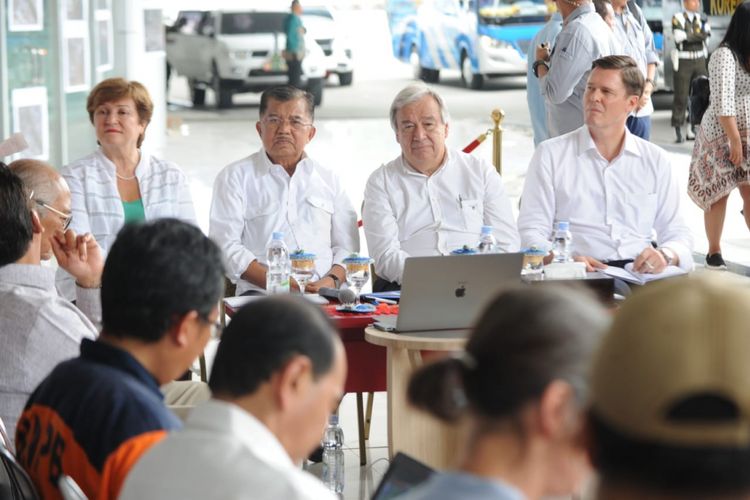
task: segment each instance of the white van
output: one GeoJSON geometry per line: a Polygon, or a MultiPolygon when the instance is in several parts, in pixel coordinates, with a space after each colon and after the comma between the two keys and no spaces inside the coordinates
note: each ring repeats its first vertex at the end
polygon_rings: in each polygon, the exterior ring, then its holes
{"type": "MultiPolygon", "coordinates": [[[[217,108],[231,107],[233,94],[243,92],[261,92],[270,86],[288,83],[286,63],[280,54],[285,46],[284,21],[289,14],[288,10],[251,10],[192,10],[179,12],[174,25],[166,31],[166,52],[169,71],[174,71],[188,79],[193,105],[200,106],[205,103],[205,92],[208,87],[215,93],[217,108]]],[[[305,38],[306,54],[302,62],[302,81],[307,90],[312,93],[316,106],[322,103],[324,79],[326,75],[326,60],[322,49],[309,33],[305,38]]]]}
{"type": "Polygon", "coordinates": [[[323,50],[326,60],[326,75],[337,74],[340,85],[345,86],[351,85],[353,78],[353,53],[350,42],[344,33],[341,25],[336,16],[335,11],[326,6],[310,6],[304,5],[302,19],[305,29],[317,42],[323,50]]]}

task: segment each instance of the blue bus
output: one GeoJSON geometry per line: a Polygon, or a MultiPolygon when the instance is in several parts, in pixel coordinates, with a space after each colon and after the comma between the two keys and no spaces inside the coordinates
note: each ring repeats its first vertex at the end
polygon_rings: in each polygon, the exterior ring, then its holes
{"type": "Polygon", "coordinates": [[[478,89],[482,87],[486,79],[499,76],[525,74],[527,66],[526,52],[533,37],[544,24],[554,9],[554,4],[539,0],[388,0],[387,5],[394,55],[400,60],[411,63],[415,71],[415,77],[433,83],[439,81],[439,74],[442,69],[455,69],[461,71],[462,80],[467,88],[478,89]]]}

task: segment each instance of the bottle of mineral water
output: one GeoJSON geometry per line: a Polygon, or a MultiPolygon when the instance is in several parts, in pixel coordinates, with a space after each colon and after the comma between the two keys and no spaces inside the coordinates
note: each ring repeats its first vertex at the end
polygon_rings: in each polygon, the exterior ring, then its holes
{"type": "Polygon", "coordinates": [[[342,493],[344,486],[344,472],[343,431],[339,424],[339,416],[333,413],[329,418],[329,423],[325,430],[323,438],[321,443],[323,447],[323,482],[329,489],[337,493],[342,493]]]}
{"type": "Polygon", "coordinates": [[[572,260],[572,235],[569,229],[569,221],[565,220],[556,221],[553,242],[553,262],[567,262],[572,260]]]}
{"type": "Polygon", "coordinates": [[[477,248],[478,253],[497,253],[497,242],[492,232],[493,228],[490,226],[482,226],[481,231],[480,239],[477,248]]]}
{"type": "Polygon", "coordinates": [[[290,276],[291,266],[288,249],[284,241],[284,234],[281,232],[274,232],[272,236],[272,240],[269,244],[267,250],[267,262],[266,289],[268,294],[288,294],[290,291],[290,276]]]}

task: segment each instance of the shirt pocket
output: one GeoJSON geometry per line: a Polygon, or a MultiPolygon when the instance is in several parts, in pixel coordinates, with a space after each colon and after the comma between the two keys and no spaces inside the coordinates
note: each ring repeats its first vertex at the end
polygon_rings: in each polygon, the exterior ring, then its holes
{"type": "Polygon", "coordinates": [[[332,201],[319,196],[312,195],[308,197],[305,204],[306,212],[302,215],[306,223],[310,225],[310,230],[315,233],[322,233],[322,235],[330,235],[331,227],[331,222],[334,211],[334,205],[332,201]]]}
{"type": "Polygon", "coordinates": [[[461,201],[461,212],[465,229],[469,231],[479,232],[483,223],[483,208],[481,200],[477,199],[465,199],[461,201]]]}
{"type": "Polygon", "coordinates": [[[657,197],[656,193],[629,193],[626,198],[627,221],[632,223],[635,227],[633,228],[637,235],[647,238],[651,237],[655,220],[657,207],[657,197]]]}

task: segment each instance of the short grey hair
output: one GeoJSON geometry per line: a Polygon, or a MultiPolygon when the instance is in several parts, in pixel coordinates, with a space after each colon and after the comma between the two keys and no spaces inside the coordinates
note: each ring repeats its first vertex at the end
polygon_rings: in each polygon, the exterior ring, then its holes
{"type": "Polygon", "coordinates": [[[436,92],[422,82],[410,84],[399,92],[394,99],[390,108],[390,120],[393,131],[397,131],[397,121],[396,116],[399,110],[406,106],[414,103],[426,96],[430,96],[435,99],[440,111],[440,115],[443,123],[447,124],[449,120],[449,115],[442,97],[436,92]]]}
{"type": "MultiPolygon", "coordinates": [[[[8,166],[11,171],[20,178],[29,195],[33,192],[33,199],[48,204],[53,204],[61,194],[60,186],[58,180],[60,176],[54,168],[49,164],[39,160],[27,159],[21,159],[11,162],[8,166]]],[[[42,216],[48,211],[43,207],[35,204],[30,207],[42,216]]]]}

